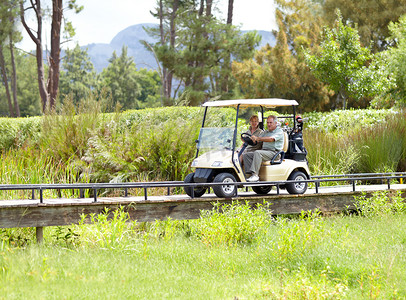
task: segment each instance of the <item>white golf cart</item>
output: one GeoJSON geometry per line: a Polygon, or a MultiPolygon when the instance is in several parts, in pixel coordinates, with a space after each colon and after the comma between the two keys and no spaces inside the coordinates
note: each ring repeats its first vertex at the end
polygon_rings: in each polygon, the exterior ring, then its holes
{"type": "MultiPolygon", "coordinates": [[[[195,168],[195,172],[189,174],[184,178],[184,183],[225,183],[224,185],[212,185],[213,190],[217,197],[228,198],[236,195],[238,186],[227,184],[228,183],[241,182],[240,188],[247,182],[243,167],[240,163],[239,157],[247,145],[253,143],[248,134],[242,134],[241,137],[244,141],[242,148],[238,153],[235,148],[239,138],[237,133],[239,113],[242,108],[257,107],[260,111],[260,127],[263,128],[264,109],[272,109],[289,106],[293,109],[292,115],[284,116],[278,116],[278,120],[287,121],[294,126],[283,126],[284,136],[284,145],[283,150],[276,154],[273,159],[262,163],[259,174],[260,182],[271,182],[292,180],[293,182],[279,186],[285,188],[291,194],[303,194],[307,189],[307,182],[302,182],[311,178],[306,158],[307,152],[303,146],[302,131],[302,119],[296,116],[295,106],[299,105],[296,100],[272,99],[255,99],[227,100],[208,102],[204,103],[205,110],[202,125],[197,143],[197,150],[196,157],[190,167],[195,168]],[[236,119],[235,126],[223,128],[204,127],[207,113],[209,107],[236,107],[236,119]]],[[[201,197],[206,191],[208,187],[194,187],[188,186],[183,189],[191,197],[201,197]]],[[[272,184],[261,185],[256,184],[251,186],[254,192],[258,194],[267,194],[272,188],[272,184]]]]}

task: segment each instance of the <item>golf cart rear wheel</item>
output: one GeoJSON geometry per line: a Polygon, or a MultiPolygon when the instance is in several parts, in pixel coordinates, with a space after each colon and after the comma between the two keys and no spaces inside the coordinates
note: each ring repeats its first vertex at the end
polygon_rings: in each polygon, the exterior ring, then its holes
{"type": "Polygon", "coordinates": [[[289,194],[303,194],[306,192],[307,188],[307,182],[302,182],[308,179],[307,178],[307,177],[303,172],[299,171],[295,171],[289,176],[288,180],[297,181],[295,182],[286,184],[286,190],[287,190],[289,194]]]}
{"type": "Polygon", "coordinates": [[[268,194],[271,191],[272,187],[273,186],[252,186],[253,191],[257,194],[262,195],[268,194]]]}
{"type": "Polygon", "coordinates": [[[232,174],[228,173],[221,173],[217,175],[216,176],[213,181],[215,183],[226,183],[225,185],[219,185],[213,186],[213,190],[217,197],[224,198],[228,198],[236,195],[236,191],[237,187],[236,185],[227,185],[227,183],[233,183],[237,181],[236,180],[235,178],[232,174]]]}
{"type": "MultiPolygon", "coordinates": [[[[186,186],[185,185],[184,190],[188,196],[193,197],[200,197],[205,194],[206,190],[206,188],[204,187],[199,187],[192,189],[194,188],[186,186]],[[193,192],[193,196],[192,194],[193,192]]],[[[194,173],[191,173],[187,175],[184,180],[185,183],[194,183],[194,173]]]]}

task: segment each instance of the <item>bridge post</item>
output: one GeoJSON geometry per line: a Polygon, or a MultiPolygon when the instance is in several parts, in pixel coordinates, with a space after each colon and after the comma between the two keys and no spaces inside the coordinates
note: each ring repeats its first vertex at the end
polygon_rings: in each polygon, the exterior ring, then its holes
{"type": "Polygon", "coordinates": [[[43,241],[43,227],[36,227],[36,240],[38,244],[42,243],[43,241]]]}

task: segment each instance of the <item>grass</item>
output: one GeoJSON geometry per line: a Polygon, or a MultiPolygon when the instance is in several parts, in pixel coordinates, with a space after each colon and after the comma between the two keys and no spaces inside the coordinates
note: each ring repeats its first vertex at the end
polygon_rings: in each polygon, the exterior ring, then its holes
{"type": "MultiPolygon", "coordinates": [[[[89,98],[77,110],[67,98],[59,114],[53,113],[40,118],[28,119],[0,119],[0,179],[3,184],[89,182],[122,182],[183,180],[187,174],[191,172],[190,164],[196,154],[196,143],[203,112],[202,108],[194,107],[170,107],[104,114],[101,101],[89,98]]],[[[311,174],[318,175],[406,171],[406,116],[404,111],[381,110],[351,110],[326,113],[310,113],[304,131],[304,144],[308,151],[308,158],[311,174]]],[[[208,115],[207,126],[232,126],[234,122],[234,113],[232,109],[216,110],[208,115]]],[[[0,197],[8,200],[18,194],[20,198],[26,198],[31,195],[12,192],[0,197]]],[[[59,195],[49,191],[47,197],[55,197],[59,195]]],[[[245,125],[244,122],[240,122],[239,133],[245,125]]],[[[69,196],[69,192],[62,191],[65,195],[69,196]]]]}
{"type": "MultiPolygon", "coordinates": [[[[78,298],[137,299],[296,299],[404,299],[406,295],[406,233],[404,208],[406,204],[394,206],[389,210],[384,209],[388,202],[376,202],[382,196],[377,194],[371,203],[381,208],[367,215],[338,215],[327,218],[320,216],[317,212],[305,213],[296,218],[272,218],[265,209],[266,204],[253,211],[248,204],[232,204],[202,215],[200,220],[180,221],[168,220],[145,224],[129,223],[125,224],[126,216],[124,212],[117,213],[109,222],[103,215],[93,217],[94,225],[46,228],[45,241],[42,245],[33,244],[33,230],[23,229],[2,230],[0,248],[0,299],[17,299],[29,297],[35,299],[74,299],[78,298]]],[[[365,204],[366,199],[359,199],[365,204]]]]}

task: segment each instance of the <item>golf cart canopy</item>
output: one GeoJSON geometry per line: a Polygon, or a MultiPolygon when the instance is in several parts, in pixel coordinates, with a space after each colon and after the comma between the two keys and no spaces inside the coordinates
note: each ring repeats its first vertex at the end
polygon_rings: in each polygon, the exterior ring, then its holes
{"type": "Polygon", "coordinates": [[[270,98],[268,99],[243,99],[229,100],[225,100],[206,102],[201,106],[206,107],[235,107],[240,106],[240,108],[247,107],[260,106],[268,108],[272,108],[284,106],[295,106],[299,103],[295,100],[288,100],[276,98],[270,98]]]}

